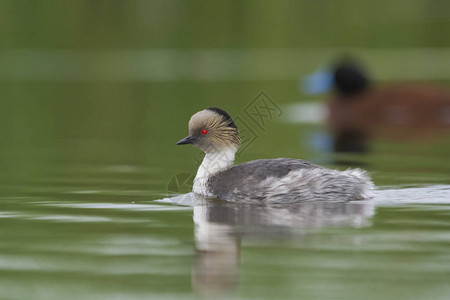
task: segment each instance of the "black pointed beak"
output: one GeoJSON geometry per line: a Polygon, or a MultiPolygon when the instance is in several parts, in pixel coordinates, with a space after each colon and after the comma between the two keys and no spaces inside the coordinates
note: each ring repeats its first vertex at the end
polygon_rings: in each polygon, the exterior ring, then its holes
{"type": "Polygon", "coordinates": [[[193,144],[195,142],[196,138],[196,137],[191,136],[187,136],[187,137],[177,142],[176,145],[193,144]]]}

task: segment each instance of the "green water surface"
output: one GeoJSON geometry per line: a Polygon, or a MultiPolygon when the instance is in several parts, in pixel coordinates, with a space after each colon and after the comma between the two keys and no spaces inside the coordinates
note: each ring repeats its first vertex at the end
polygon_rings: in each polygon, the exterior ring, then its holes
{"type": "Polygon", "coordinates": [[[0,1],[0,299],[196,299],[200,297],[232,299],[450,299],[450,206],[449,198],[450,139],[377,140],[372,143],[373,152],[366,155],[336,155],[313,147],[314,135],[327,132],[324,124],[296,124],[284,122],[286,104],[304,101],[326,102],[326,96],[308,96],[298,91],[298,79],[343,52],[353,52],[366,61],[376,80],[386,81],[420,79],[450,88],[450,16],[447,1],[251,1],[193,2],[176,1],[0,1]],[[374,202],[356,205],[281,207],[246,207],[215,203],[194,207],[154,201],[189,191],[189,176],[195,174],[201,154],[194,147],[174,145],[187,134],[187,123],[192,113],[210,106],[220,106],[239,119],[246,148],[238,154],[237,163],[260,158],[290,157],[307,159],[332,168],[344,169],[356,165],[368,170],[379,190],[374,202]],[[281,111],[259,126],[245,110],[263,90],[281,111]]]}

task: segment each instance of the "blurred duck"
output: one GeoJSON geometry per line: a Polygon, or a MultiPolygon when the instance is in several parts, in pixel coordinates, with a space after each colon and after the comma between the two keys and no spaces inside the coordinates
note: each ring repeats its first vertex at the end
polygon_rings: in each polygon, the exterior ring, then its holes
{"type": "Polygon", "coordinates": [[[373,137],[380,137],[408,139],[412,139],[432,137],[442,133],[446,134],[450,133],[450,91],[440,87],[425,83],[401,83],[378,87],[374,86],[364,69],[358,64],[351,60],[345,60],[335,65],[333,71],[321,70],[305,78],[303,83],[306,92],[311,94],[322,93],[334,87],[334,92],[328,106],[328,122],[334,138],[334,150],[338,152],[364,152],[368,150],[368,140],[373,137]]]}
{"type": "Polygon", "coordinates": [[[345,201],[365,199],[371,197],[374,185],[365,171],[357,169],[342,171],[329,169],[304,160],[284,158],[255,160],[234,166],[235,153],[240,145],[240,138],[238,130],[230,115],[222,109],[215,107],[211,107],[193,114],[189,122],[189,135],[177,143],[176,145],[191,144],[205,152],[205,156],[194,180],[193,192],[204,196],[243,203],[289,203],[305,201],[345,201]]]}

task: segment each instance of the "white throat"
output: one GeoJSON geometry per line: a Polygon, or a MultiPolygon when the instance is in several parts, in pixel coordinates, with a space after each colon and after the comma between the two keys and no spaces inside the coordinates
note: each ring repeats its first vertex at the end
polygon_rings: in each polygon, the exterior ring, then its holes
{"type": "Polygon", "coordinates": [[[206,153],[206,154],[197,172],[194,182],[193,191],[196,193],[208,196],[210,194],[206,188],[206,184],[209,177],[217,173],[228,169],[233,166],[235,158],[236,148],[228,148],[222,151],[211,153],[206,153]]]}

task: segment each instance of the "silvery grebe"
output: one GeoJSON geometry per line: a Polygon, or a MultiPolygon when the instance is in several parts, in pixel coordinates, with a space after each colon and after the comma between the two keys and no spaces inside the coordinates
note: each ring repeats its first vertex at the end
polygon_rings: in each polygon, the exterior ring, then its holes
{"type": "Polygon", "coordinates": [[[329,169],[304,160],[285,158],[255,160],[234,166],[235,154],[241,142],[237,127],[229,114],[220,108],[211,107],[193,114],[189,122],[189,136],[179,141],[176,145],[191,144],[205,152],[206,154],[194,180],[193,192],[208,197],[244,203],[290,203],[294,202],[323,200],[328,201],[345,201],[366,199],[371,197],[374,185],[365,171],[358,169],[352,169],[341,171],[329,169]]]}

